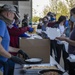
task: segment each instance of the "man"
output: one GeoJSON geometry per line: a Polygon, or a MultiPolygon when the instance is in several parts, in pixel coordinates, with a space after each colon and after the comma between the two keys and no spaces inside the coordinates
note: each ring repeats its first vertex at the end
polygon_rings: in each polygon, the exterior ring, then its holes
{"type": "Polygon", "coordinates": [[[16,63],[20,64],[24,64],[24,61],[16,56],[12,56],[8,51],[10,41],[10,37],[7,29],[7,26],[11,25],[15,17],[17,17],[16,10],[14,6],[12,5],[3,5],[0,9],[0,70],[3,66],[4,68],[4,72],[3,73],[4,75],[8,75],[7,70],[8,72],[8,68],[7,64],[6,64],[8,59],[10,59],[16,63]]]}
{"type": "Polygon", "coordinates": [[[29,15],[28,14],[24,14],[24,19],[22,21],[22,27],[27,27],[29,23],[28,24],[29,19],[29,15]]]}

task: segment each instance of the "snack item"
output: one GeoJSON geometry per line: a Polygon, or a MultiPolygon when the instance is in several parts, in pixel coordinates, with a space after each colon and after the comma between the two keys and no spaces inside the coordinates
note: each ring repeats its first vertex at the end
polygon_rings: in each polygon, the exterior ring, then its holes
{"type": "Polygon", "coordinates": [[[45,69],[38,72],[40,73],[38,74],[43,75],[63,75],[63,72],[57,69],[45,69]]]}
{"type": "Polygon", "coordinates": [[[31,66],[31,69],[58,69],[54,66],[31,66]]]}
{"type": "Polygon", "coordinates": [[[60,75],[56,72],[44,72],[46,73],[42,74],[43,75],[60,75]]]}

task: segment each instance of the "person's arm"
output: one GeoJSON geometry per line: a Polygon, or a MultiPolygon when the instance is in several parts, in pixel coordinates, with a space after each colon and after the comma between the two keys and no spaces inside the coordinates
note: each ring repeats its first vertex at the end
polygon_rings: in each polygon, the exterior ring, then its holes
{"type": "Polygon", "coordinates": [[[70,44],[70,45],[75,46],[75,41],[73,40],[69,40],[71,39],[67,38],[64,40],[70,44]]]}
{"type": "Polygon", "coordinates": [[[13,47],[9,46],[9,52],[17,52],[21,49],[13,47]]]}
{"type": "Polygon", "coordinates": [[[75,46],[75,41],[74,40],[70,40],[70,39],[64,36],[62,37],[56,37],[56,39],[63,41],[65,41],[69,43],[70,45],[75,46]]]}
{"type": "Polygon", "coordinates": [[[25,27],[17,28],[14,27],[10,28],[8,27],[9,34],[15,36],[19,36],[29,30],[29,27],[25,27]]]}
{"type": "Polygon", "coordinates": [[[0,39],[0,55],[4,57],[9,59],[18,64],[25,64],[25,61],[20,58],[16,56],[11,55],[10,53],[5,50],[1,44],[2,38],[1,36],[0,39]]]}
{"type": "Polygon", "coordinates": [[[3,56],[7,58],[11,58],[11,54],[6,51],[1,44],[2,40],[2,37],[0,37],[0,55],[3,56]]]}

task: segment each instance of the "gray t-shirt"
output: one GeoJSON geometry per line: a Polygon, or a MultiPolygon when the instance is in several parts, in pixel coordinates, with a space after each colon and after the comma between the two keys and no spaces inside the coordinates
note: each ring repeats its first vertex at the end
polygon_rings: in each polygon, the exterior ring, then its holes
{"type": "MultiPolygon", "coordinates": [[[[75,56],[75,46],[73,46],[69,44],[68,50],[69,54],[74,54],[75,56]]],[[[70,39],[75,41],[75,26],[70,35],[70,39]]]]}

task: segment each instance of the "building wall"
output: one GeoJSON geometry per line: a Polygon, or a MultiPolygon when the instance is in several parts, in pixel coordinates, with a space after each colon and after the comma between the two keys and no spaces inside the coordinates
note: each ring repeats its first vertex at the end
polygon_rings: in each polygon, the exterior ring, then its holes
{"type": "Polygon", "coordinates": [[[32,0],[28,0],[30,1],[19,1],[18,4],[21,17],[21,21],[24,17],[23,18],[24,14],[29,14],[30,19],[32,16],[32,0]]]}
{"type": "Polygon", "coordinates": [[[13,1],[0,1],[0,4],[13,4],[13,1]]]}
{"type": "Polygon", "coordinates": [[[20,17],[21,21],[23,18],[24,14],[29,14],[29,17],[32,18],[32,0],[28,0],[30,1],[17,1],[19,2],[15,1],[0,1],[0,6],[2,6],[4,4],[13,4],[18,6],[19,7],[20,17]]]}

